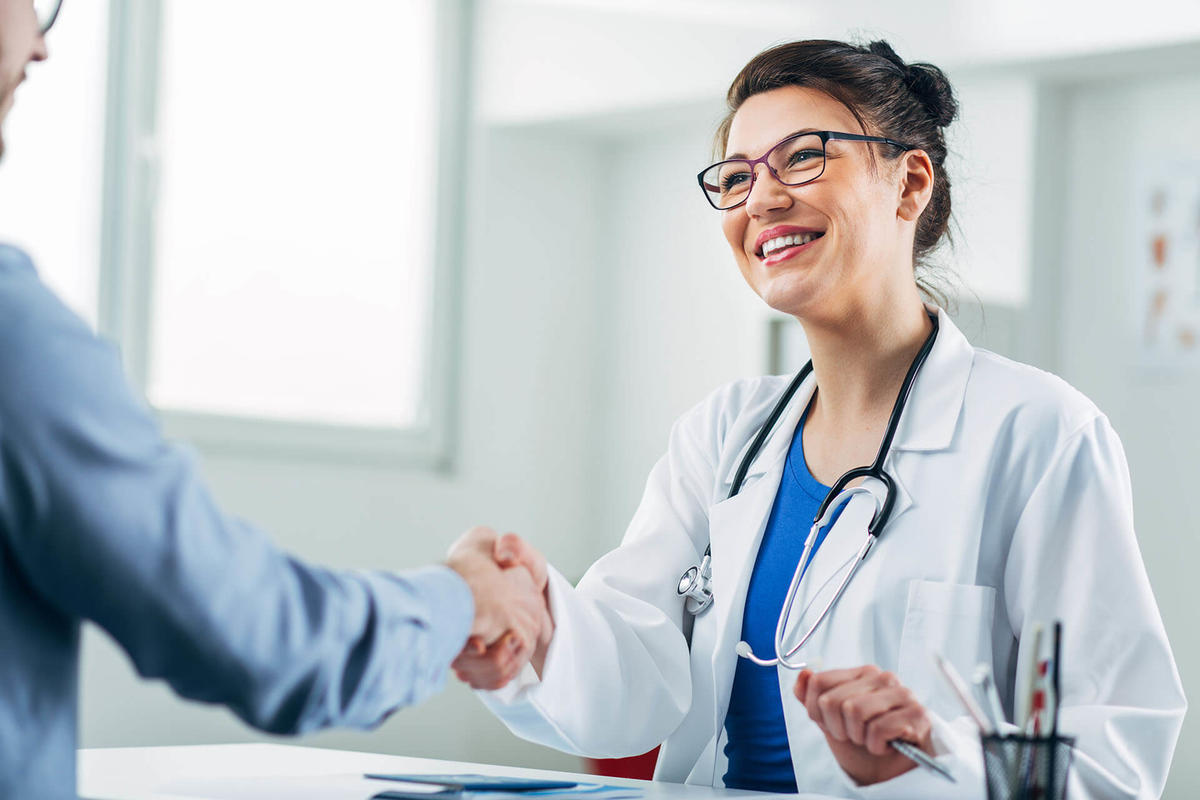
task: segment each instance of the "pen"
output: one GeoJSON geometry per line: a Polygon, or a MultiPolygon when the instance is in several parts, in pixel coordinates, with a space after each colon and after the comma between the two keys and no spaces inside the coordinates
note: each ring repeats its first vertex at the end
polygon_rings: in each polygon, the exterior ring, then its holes
{"type": "Polygon", "coordinates": [[[1019,728],[1024,732],[1028,732],[1033,709],[1034,695],[1037,688],[1039,661],[1043,631],[1042,623],[1038,623],[1033,626],[1028,658],[1029,668],[1026,674],[1026,690],[1021,707],[1023,714],[1017,722],[1019,728]]]}
{"type": "Polygon", "coordinates": [[[898,752],[916,763],[921,767],[934,772],[953,783],[957,782],[948,769],[938,763],[916,745],[900,739],[890,741],[890,746],[898,752]]]}
{"type": "Polygon", "coordinates": [[[1048,663],[1043,661],[1039,667],[1040,676],[1033,692],[1025,732],[1027,736],[1039,737],[1042,735],[1043,717],[1047,707],[1046,696],[1046,691],[1044,687],[1044,674],[1048,663]]]}
{"type": "Polygon", "coordinates": [[[975,685],[983,699],[982,709],[988,715],[989,721],[996,732],[1000,733],[1006,720],[996,686],[992,676],[991,668],[988,664],[982,663],[977,666],[973,679],[975,685]]]}
{"type": "Polygon", "coordinates": [[[1051,735],[1057,738],[1058,730],[1058,721],[1060,705],[1061,651],[1062,625],[1061,621],[1056,621],[1054,625],[1052,675],[1051,685],[1053,694],[1050,720],[1051,724],[1051,735]]]}
{"type": "Polygon", "coordinates": [[[966,711],[970,715],[984,735],[992,735],[995,731],[989,723],[986,716],[972,696],[969,688],[955,668],[938,653],[934,653],[934,657],[939,668],[966,711]]]}

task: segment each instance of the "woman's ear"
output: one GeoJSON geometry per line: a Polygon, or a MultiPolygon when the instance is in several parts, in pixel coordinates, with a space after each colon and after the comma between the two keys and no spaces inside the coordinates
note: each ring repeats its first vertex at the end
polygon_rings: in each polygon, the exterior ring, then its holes
{"type": "Polygon", "coordinates": [[[899,218],[913,222],[917,221],[929,203],[932,194],[934,179],[934,168],[930,159],[924,150],[912,150],[905,153],[901,158],[897,171],[899,193],[897,214],[899,218]]]}

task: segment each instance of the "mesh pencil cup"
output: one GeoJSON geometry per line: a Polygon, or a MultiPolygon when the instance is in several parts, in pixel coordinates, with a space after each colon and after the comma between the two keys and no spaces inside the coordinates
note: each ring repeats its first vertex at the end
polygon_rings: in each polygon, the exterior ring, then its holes
{"type": "Polygon", "coordinates": [[[1064,800],[1075,739],[1071,737],[1045,737],[984,735],[981,739],[989,800],[1064,800]]]}

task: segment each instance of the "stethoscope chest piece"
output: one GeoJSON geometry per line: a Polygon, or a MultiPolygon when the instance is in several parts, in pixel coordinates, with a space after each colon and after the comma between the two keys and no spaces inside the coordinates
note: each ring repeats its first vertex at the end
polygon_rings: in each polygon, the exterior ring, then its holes
{"type": "Polygon", "coordinates": [[[693,615],[700,615],[710,607],[713,601],[713,593],[711,585],[711,555],[707,552],[699,565],[695,565],[686,570],[680,578],[677,589],[677,594],[686,598],[685,605],[687,612],[693,615]]]}

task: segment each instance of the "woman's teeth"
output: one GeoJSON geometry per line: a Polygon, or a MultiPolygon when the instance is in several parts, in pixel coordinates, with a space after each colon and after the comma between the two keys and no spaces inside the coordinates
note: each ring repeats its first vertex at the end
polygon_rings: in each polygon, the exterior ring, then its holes
{"type": "Polygon", "coordinates": [[[810,233],[781,236],[771,239],[764,243],[762,248],[763,258],[768,257],[774,252],[786,247],[804,245],[820,237],[824,234],[820,232],[808,232],[810,233]]]}

